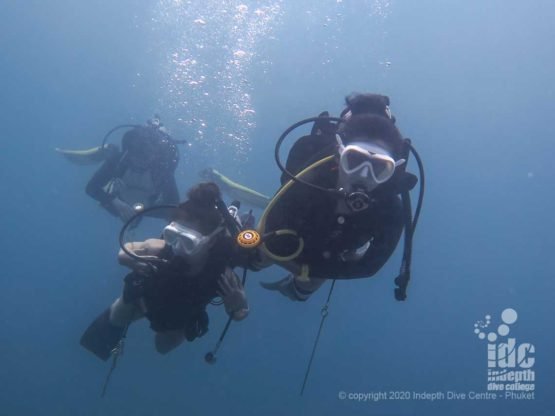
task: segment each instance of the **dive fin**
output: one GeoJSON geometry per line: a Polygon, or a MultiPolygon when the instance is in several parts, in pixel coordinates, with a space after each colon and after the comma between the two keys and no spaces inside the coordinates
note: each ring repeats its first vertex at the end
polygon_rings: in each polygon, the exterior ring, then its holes
{"type": "Polygon", "coordinates": [[[55,148],[56,152],[62,154],[66,159],[75,164],[80,165],[89,165],[96,164],[102,162],[107,159],[110,154],[117,151],[116,146],[109,144],[103,147],[99,146],[93,148],[82,150],[73,150],[67,149],[55,148]]]}
{"type": "Polygon", "coordinates": [[[235,199],[240,201],[245,204],[263,209],[267,206],[271,198],[267,196],[233,181],[216,170],[211,168],[208,168],[200,172],[200,176],[204,179],[213,181],[225,192],[235,199]]]}
{"type": "Polygon", "coordinates": [[[99,358],[106,361],[111,357],[112,350],[116,347],[123,335],[124,328],[113,325],[110,321],[110,308],[108,308],[96,318],[84,332],[80,340],[80,344],[99,358]]]}

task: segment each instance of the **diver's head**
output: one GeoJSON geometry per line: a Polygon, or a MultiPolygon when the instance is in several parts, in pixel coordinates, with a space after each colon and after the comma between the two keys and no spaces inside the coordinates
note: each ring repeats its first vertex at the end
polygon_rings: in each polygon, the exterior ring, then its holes
{"type": "Polygon", "coordinates": [[[180,205],[171,223],[163,231],[164,240],[172,249],[174,255],[184,258],[188,263],[196,268],[202,268],[206,262],[210,250],[216,242],[218,237],[224,230],[222,217],[216,206],[216,202],[220,197],[220,191],[215,183],[201,183],[191,189],[188,193],[188,199],[180,205]]]}
{"type": "Polygon", "coordinates": [[[346,107],[341,114],[341,118],[348,120],[352,117],[363,114],[372,114],[384,117],[395,123],[395,118],[392,114],[389,107],[390,103],[389,97],[380,94],[364,93],[353,93],[346,97],[345,100],[346,107]]]}
{"type": "Polygon", "coordinates": [[[390,180],[398,169],[405,161],[401,156],[403,151],[404,142],[401,134],[392,121],[382,116],[366,113],[352,115],[343,125],[340,137],[338,134],[339,146],[339,164],[338,187],[346,196],[346,203],[352,211],[360,211],[366,209],[369,204],[369,195],[374,189],[390,180]]]}
{"type": "Polygon", "coordinates": [[[360,114],[352,115],[349,119],[342,123],[339,131],[344,145],[355,141],[360,142],[361,141],[373,143],[386,148],[392,153],[391,157],[402,157],[404,150],[405,142],[401,133],[391,120],[384,117],[370,113],[362,113],[360,114]]]}

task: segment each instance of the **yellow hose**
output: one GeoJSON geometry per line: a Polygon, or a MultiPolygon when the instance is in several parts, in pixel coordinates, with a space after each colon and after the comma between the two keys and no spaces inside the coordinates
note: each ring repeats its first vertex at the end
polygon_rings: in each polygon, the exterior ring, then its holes
{"type": "MultiPolygon", "coordinates": [[[[291,179],[279,189],[275,196],[273,197],[261,216],[257,229],[260,235],[265,235],[266,221],[269,214],[277,202],[296,181],[291,179]]],[[[279,256],[271,252],[267,247],[265,243],[262,243],[261,248],[265,255],[277,262],[285,262],[293,260],[300,255],[304,247],[304,242],[302,238],[298,236],[299,244],[297,250],[292,254],[288,256],[279,256]]],[[[330,155],[312,164],[297,174],[294,178],[299,178],[305,175],[314,169],[334,159],[335,155],[330,155]]],[[[275,230],[275,235],[292,235],[299,236],[295,230],[287,229],[275,230]]],[[[304,268],[306,265],[302,265],[304,268]]]]}

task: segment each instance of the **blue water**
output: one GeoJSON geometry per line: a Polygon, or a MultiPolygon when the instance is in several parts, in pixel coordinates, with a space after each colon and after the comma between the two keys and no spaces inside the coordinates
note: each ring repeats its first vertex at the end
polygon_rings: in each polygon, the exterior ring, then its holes
{"type": "Polygon", "coordinates": [[[555,411],[554,259],[553,140],[555,136],[555,55],[553,51],[555,4],[550,1],[367,0],[245,1],[44,1],[0,2],[1,151],[0,168],[2,272],[0,276],[0,415],[168,415],[221,414],[264,415],[551,415],[555,411]],[[257,281],[278,279],[285,273],[276,267],[250,276],[247,288],[251,309],[249,319],[232,326],[214,366],[204,364],[203,355],[214,346],[226,319],[222,309],[210,308],[211,330],[206,336],[163,357],[155,353],[152,333],[145,321],[130,328],[126,351],[114,374],[107,397],[98,398],[108,366],[78,346],[79,337],[90,321],[120,293],[124,269],[116,263],[118,223],[85,194],[84,187],[95,168],[72,166],[53,151],[55,147],[81,148],[98,145],[104,133],[118,123],[141,123],[157,111],[176,137],[189,139],[191,146],[183,147],[177,177],[181,194],[199,180],[196,172],[209,165],[268,195],[278,188],[279,171],[273,162],[273,146],[280,133],[293,122],[326,110],[338,115],[345,95],[356,90],[388,94],[401,131],[413,140],[425,163],[427,182],[425,206],[414,242],[413,278],[406,303],[395,302],[392,290],[399,263],[400,249],[374,279],[337,282],[306,391],[301,398],[299,392],[329,286],[324,287],[306,303],[295,303],[262,289],[257,281]],[[534,399],[472,400],[468,393],[487,391],[487,341],[478,338],[473,324],[490,314],[494,332],[505,308],[519,312],[509,336],[534,346],[534,399]],[[387,399],[363,401],[356,393],[386,392],[387,399]],[[442,400],[416,400],[414,393],[445,393],[442,400]],[[466,398],[447,399],[448,391],[467,394],[466,398]]]}

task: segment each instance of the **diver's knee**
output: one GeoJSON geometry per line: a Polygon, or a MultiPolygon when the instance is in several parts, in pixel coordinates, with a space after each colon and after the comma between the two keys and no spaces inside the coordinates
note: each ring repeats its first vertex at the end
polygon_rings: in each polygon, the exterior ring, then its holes
{"type": "Polygon", "coordinates": [[[113,325],[122,327],[127,325],[140,317],[140,312],[136,305],[129,303],[125,303],[121,297],[118,297],[113,303],[110,307],[110,321],[113,325]]]}

